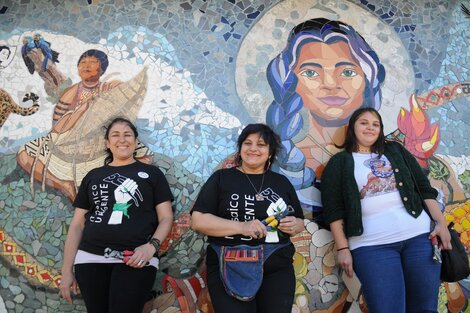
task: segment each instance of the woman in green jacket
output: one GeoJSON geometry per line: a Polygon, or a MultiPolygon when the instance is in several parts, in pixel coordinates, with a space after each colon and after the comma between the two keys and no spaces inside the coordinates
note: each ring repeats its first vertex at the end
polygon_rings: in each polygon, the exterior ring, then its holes
{"type": "Polygon", "coordinates": [[[362,108],[355,111],[351,117],[345,141],[341,148],[345,149],[331,158],[324,171],[322,178],[322,198],[325,220],[330,226],[337,248],[339,265],[350,278],[355,271],[362,284],[362,289],[370,312],[392,313],[429,312],[437,312],[440,265],[433,261],[433,250],[431,239],[437,235],[444,249],[451,249],[450,237],[445,220],[436,201],[437,192],[430,184],[419,165],[412,155],[397,143],[385,141],[381,116],[374,108],[362,108]],[[423,212],[422,196],[435,224],[434,230],[430,231],[431,217],[423,212]]]}

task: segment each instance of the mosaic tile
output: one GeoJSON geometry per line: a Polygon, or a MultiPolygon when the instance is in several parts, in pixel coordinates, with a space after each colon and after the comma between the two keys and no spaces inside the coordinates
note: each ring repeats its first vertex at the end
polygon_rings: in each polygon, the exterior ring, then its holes
{"type": "MultiPolygon", "coordinates": [[[[411,92],[423,92],[454,82],[468,81],[468,69],[461,64],[468,64],[469,53],[468,21],[461,15],[458,1],[433,0],[424,2],[378,0],[334,1],[310,1],[304,11],[299,1],[282,16],[278,15],[267,25],[274,43],[262,44],[263,35],[254,40],[256,57],[245,56],[246,84],[258,92],[239,95],[239,81],[233,80],[240,64],[240,48],[258,23],[276,9],[277,1],[247,0],[205,1],[95,1],[91,4],[74,2],[24,0],[20,2],[7,1],[0,6],[0,45],[5,41],[18,48],[22,33],[39,31],[49,36],[54,47],[62,47],[60,66],[77,83],[76,56],[88,46],[106,47],[112,60],[125,60],[106,73],[120,72],[123,82],[136,73],[136,66],[148,66],[151,73],[161,73],[159,77],[151,76],[148,98],[137,121],[142,138],[159,157],[156,163],[166,171],[179,200],[176,205],[178,214],[188,210],[203,182],[223,160],[235,150],[235,141],[242,126],[255,120],[264,121],[264,112],[255,108],[265,108],[272,98],[270,90],[260,95],[260,83],[265,81],[265,64],[285,43],[286,32],[305,16],[305,12],[323,12],[329,17],[337,10],[345,12],[355,5],[363,11],[360,18],[374,27],[377,43],[390,49],[395,57],[390,63],[387,79],[392,85],[384,94],[385,101],[396,101],[392,105],[405,107],[411,92]],[[404,50],[390,48],[397,38],[401,41],[404,50]],[[60,39],[61,33],[73,36],[74,40],[60,39]],[[33,5],[41,6],[41,10],[31,10],[33,5]],[[375,24],[373,17],[382,22],[375,24]]],[[[30,117],[11,116],[0,130],[0,177],[2,182],[0,188],[0,226],[25,244],[25,250],[35,256],[39,262],[58,269],[65,229],[70,221],[71,203],[64,202],[61,195],[48,189],[32,198],[29,191],[29,177],[16,168],[14,156],[20,145],[49,131],[53,105],[41,89],[39,113],[30,117]]],[[[438,156],[450,162],[453,170],[460,173],[468,164],[462,161],[470,148],[468,99],[460,98],[442,107],[427,111],[432,121],[440,124],[441,140],[438,156]]],[[[328,249],[329,237],[323,236],[317,226],[309,224],[306,229],[314,238],[308,248],[311,256],[317,256],[308,266],[308,273],[304,278],[308,293],[306,311],[327,308],[344,289],[336,274],[323,277],[326,268],[331,267],[333,258],[328,249]]],[[[0,272],[0,312],[2,303],[12,312],[16,310],[43,312],[53,309],[63,312],[85,311],[80,299],[76,305],[64,305],[53,292],[33,289],[7,264],[1,264],[0,272]],[[9,286],[19,293],[14,295],[9,286]]],[[[26,72],[17,48],[13,62],[7,69],[0,69],[0,86],[11,92],[15,100],[21,99],[23,93],[42,85],[41,79],[26,72]]],[[[195,265],[200,258],[205,242],[200,238],[187,238],[188,243],[182,242],[180,248],[193,247],[193,255],[185,255],[183,250],[176,250],[181,259],[167,259],[181,271],[195,265]]]]}

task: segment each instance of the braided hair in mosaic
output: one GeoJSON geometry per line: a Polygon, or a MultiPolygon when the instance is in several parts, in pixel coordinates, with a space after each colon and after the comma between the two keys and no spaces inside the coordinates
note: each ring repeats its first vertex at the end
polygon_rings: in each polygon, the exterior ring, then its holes
{"type": "MultiPolygon", "coordinates": [[[[267,70],[267,78],[273,93],[274,99],[268,108],[266,116],[266,123],[280,136],[282,144],[281,150],[272,168],[287,175],[296,190],[310,187],[315,181],[315,173],[312,169],[305,166],[306,158],[300,149],[295,146],[293,139],[302,129],[308,121],[304,121],[300,111],[304,105],[303,98],[295,91],[299,80],[293,70],[297,64],[302,47],[307,43],[316,42],[331,44],[341,41],[347,43],[354,59],[361,67],[366,77],[366,84],[363,95],[364,101],[362,107],[380,108],[381,98],[380,84],[384,81],[385,71],[377,55],[361,35],[356,32],[354,28],[342,22],[321,18],[314,18],[306,21],[294,27],[289,36],[285,49],[269,63],[267,70]]],[[[349,116],[345,119],[324,121],[323,126],[338,127],[347,124],[349,116]]]]}

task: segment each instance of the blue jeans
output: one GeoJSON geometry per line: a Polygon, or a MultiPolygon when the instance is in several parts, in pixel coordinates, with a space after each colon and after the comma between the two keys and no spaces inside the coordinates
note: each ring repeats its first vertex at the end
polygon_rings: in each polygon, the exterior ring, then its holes
{"type": "Polygon", "coordinates": [[[432,258],[433,253],[431,241],[427,238],[430,234],[426,233],[403,241],[389,244],[362,247],[352,250],[353,264],[355,272],[362,284],[362,290],[370,313],[412,313],[437,312],[438,294],[440,283],[440,264],[436,264],[432,258]]]}

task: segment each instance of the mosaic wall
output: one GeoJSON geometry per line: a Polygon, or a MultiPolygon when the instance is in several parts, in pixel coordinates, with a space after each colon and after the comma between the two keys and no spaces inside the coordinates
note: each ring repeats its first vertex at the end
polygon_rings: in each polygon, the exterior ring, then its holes
{"type": "MultiPolygon", "coordinates": [[[[110,116],[125,113],[137,123],[142,143],[166,175],[175,196],[176,219],[169,239],[162,248],[165,252],[155,287],[155,298],[147,303],[145,312],[209,312],[204,280],[205,239],[189,229],[189,210],[202,184],[215,169],[230,163],[239,131],[249,122],[270,122],[269,109],[275,97],[267,78],[268,64],[285,48],[289,31],[303,21],[318,17],[340,20],[354,27],[377,53],[385,70],[380,109],[390,138],[403,142],[429,172],[431,183],[439,189],[447,220],[455,222],[464,242],[470,247],[470,138],[469,73],[470,17],[462,7],[470,8],[469,1],[439,0],[400,1],[384,0],[252,0],[132,1],[90,0],[86,1],[4,0],[0,5],[0,312],[85,312],[80,296],[70,305],[58,298],[63,243],[73,211],[70,200],[86,171],[98,165],[102,152],[102,127],[110,116]],[[69,91],[80,88],[77,64],[79,56],[89,48],[105,51],[110,63],[101,80],[107,95],[91,94],[95,99],[80,111],[80,99],[73,98],[69,91]],[[76,106],[74,124],[65,133],[55,127],[61,120],[54,108],[69,97],[76,106]]],[[[280,159],[277,169],[292,179],[304,206],[306,231],[294,238],[297,251],[294,261],[297,278],[294,312],[359,312],[364,309],[362,297],[353,296],[344,285],[335,262],[332,235],[312,219],[322,214],[317,189],[322,167],[332,153],[327,149],[317,152],[304,145],[306,137],[326,148],[325,136],[319,139],[312,125],[305,123],[291,139],[308,166],[294,173],[285,170],[280,159]],[[313,182],[307,187],[295,181],[299,175],[313,182]]],[[[439,312],[469,312],[470,280],[457,283],[442,284],[439,312]]],[[[306,108],[301,107],[297,116],[305,117],[306,108]]],[[[337,122],[336,128],[344,127],[346,122],[337,122]]]]}

